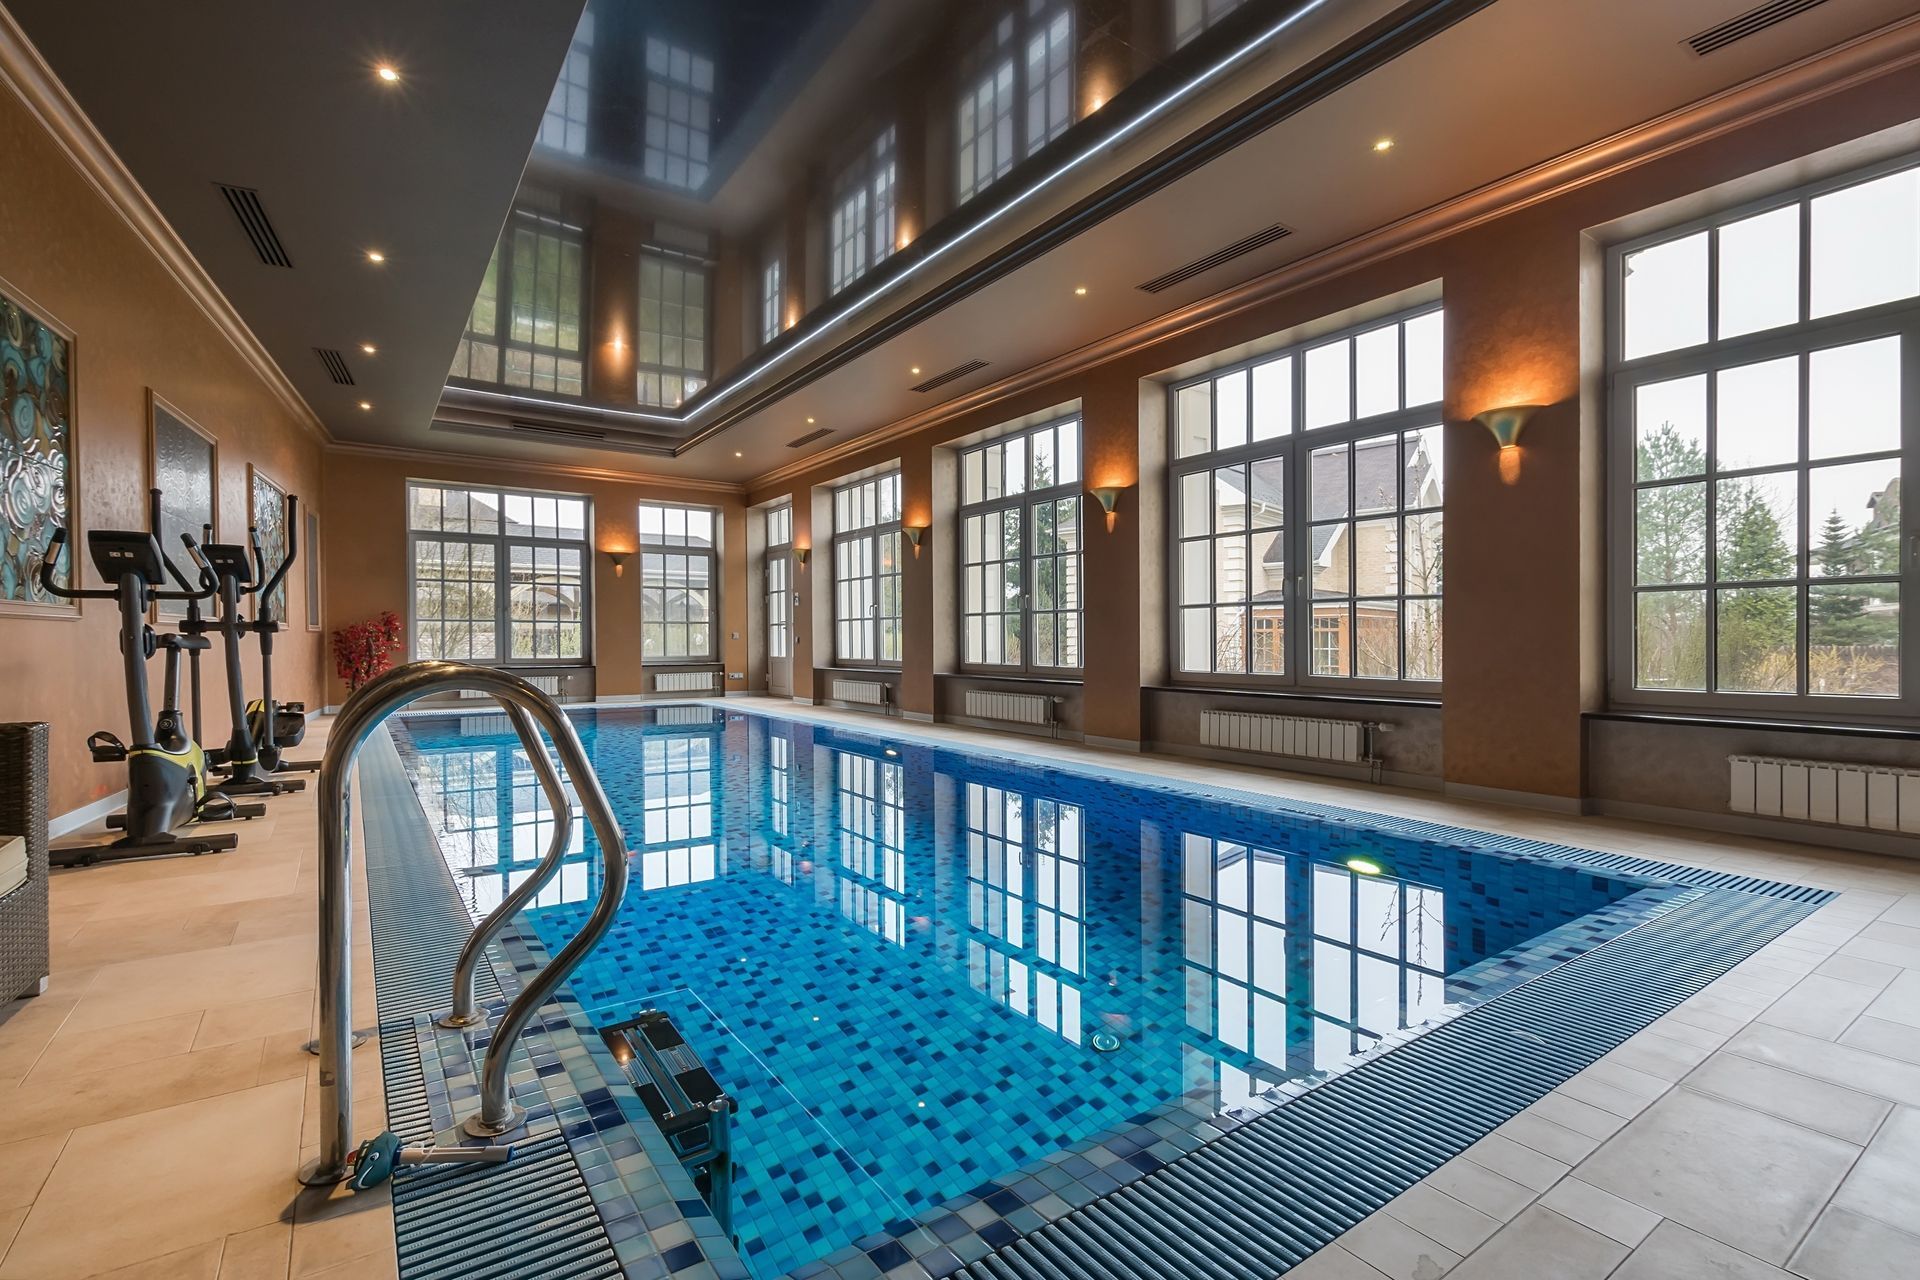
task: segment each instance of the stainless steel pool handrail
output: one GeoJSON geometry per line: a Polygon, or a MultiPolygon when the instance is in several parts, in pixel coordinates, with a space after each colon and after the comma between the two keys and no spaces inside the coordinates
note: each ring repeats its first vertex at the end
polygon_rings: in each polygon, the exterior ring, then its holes
{"type": "MultiPolygon", "coordinates": [[[[551,737],[601,847],[604,869],[602,890],[585,926],[550,962],[530,978],[505,1011],[491,1038],[482,1070],[481,1108],[463,1126],[470,1135],[487,1136],[508,1132],[525,1118],[511,1100],[508,1073],[511,1051],[534,1014],[611,925],[627,888],[627,864],[623,833],[570,722],[551,699],[511,672],[446,661],[420,661],[403,665],[378,677],[348,697],[333,727],[320,772],[318,795],[320,851],[319,918],[319,972],[321,1152],[299,1176],[308,1185],[326,1185],[344,1179],[352,1143],[351,982],[351,804],[347,784],[361,748],[372,732],[394,709],[435,693],[469,688],[492,696],[507,708],[518,707],[551,737]]],[[[545,752],[536,732],[528,752],[545,752]]]]}
{"type": "Polygon", "coordinates": [[[463,947],[453,972],[451,1012],[437,1020],[439,1026],[456,1029],[480,1024],[486,1019],[475,1003],[474,987],[477,970],[486,948],[504,925],[542,890],[563,862],[572,834],[572,810],[562,780],[544,746],[537,726],[525,710],[510,703],[505,710],[525,746],[533,772],[547,797],[553,818],[553,832],[549,847],[530,875],[515,888],[478,924],[463,947]]]}

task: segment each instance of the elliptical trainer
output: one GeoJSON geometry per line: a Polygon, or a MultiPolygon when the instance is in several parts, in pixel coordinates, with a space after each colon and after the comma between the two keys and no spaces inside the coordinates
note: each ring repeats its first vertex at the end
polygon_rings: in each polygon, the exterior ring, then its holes
{"type": "Polygon", "coordinates": [[[228,744],[213,757],[227,772],[218,785],[223,792],[236,795],[276,795],[304,789],[304,779],[271,779],[260,761],[250,728],[244,691],[241,646],[250,626],[240,615],[240,599],[261,585],[248,547],[210,542],[199,547],[198,562],[216,583],[219,605],[216,626],[224,641],[225,674],[231,726],[228,744]]]}
{"type": "Polygon", "coordinates": [[[146,618],[152,600],[189,599],[211,593],[158,589],[168,569],[165,559],[151,531],[89,530],[87,547],[99,575],[114,586],[100,589],[67,588],[54,577],[68,530],[57,527],[42,559],[39,581],[50,594],[63,599],[115,599],[121,615],[120,640],[132,746],[108,731],[97,731],[86,740],[95,762],[127,764],[128,796],[124,835],[114,841],[63,841],[50,848],[49,861],[58,866],[88,865],[101,860],[232,850],[239,840],[232,833],[177,835],[173,829],[196,818],[207,800],[205,758],[199,744],[183,733],[177,708],[178,646],[166,645],[170,714],[156,721],[151,711],[146,662],[161,645],[146,618]]]}
{"type": "Polygon", "coordinates": [[[293,564],[297,555],[298,497],[286,495],[282,524],[286,531],[286,554],[275,570],[268,576],[257,527],[248,530],[255,563],[254,620],[245,627],[259,636],[262,665],[262,697],[247,704],[248,729],[260,767],[267,772],[290,771],[318,771],[320,761],[294,761],[283,758],[282,748],[300,745],[305,731],[305,705],[300,703],[279,704],[274,698],[272,665],[274,638],[281,624],[272,614],[272,598],[293,564]]]}

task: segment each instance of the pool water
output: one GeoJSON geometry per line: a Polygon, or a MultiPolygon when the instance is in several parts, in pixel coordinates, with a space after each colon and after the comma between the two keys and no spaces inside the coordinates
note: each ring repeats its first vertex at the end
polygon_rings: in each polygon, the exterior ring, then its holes
{"type": "MultiPolygon", "coordinates": [[[[667,1011],[738,1105],[733,1219],[741,1253],[756,1276],[772,1277],[1174,1099],[1201,1113],[1232,1105],[1277,1082],[1339,1067],[1386,1035],[1441,1017],[1568,955],[1568,929],[1646,888],[1646,881],[1402,837],[1376,827],[1142,781],[1143,785],[810,724],[698,705],[572,712],[631,848],[631,889],[613,931],[570,981],[597,1026],[624,1022],[648,1007],[667,1011]],[[1522,946],[1554,930],[1561,949],[1522,946]]],[[[552,815],[504,716],[408,716],[398,737],[444,851],[475,915],[490,909],[543,855],[552,815]]],[[[553,951],[583,927],[600,875],[590,833],[576,820],[573,853],[527,915],[553,951]]]]}

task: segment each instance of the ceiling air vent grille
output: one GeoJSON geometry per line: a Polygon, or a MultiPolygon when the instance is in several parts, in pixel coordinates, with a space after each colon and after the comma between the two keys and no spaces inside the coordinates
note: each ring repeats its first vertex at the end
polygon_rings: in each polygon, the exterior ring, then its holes
{"type": "Polygon", "coordinates": [[[290,258],[265,212],[257,190],[223,184],[217,184],[261,261],[267,265],[291,269],[290,258]]]}
{"type": "Polygon", "coordinates": [[[787,447],[791,449],[798,449],[832,434],[832,428],[819,428],[787,443],[787,447]]]}
{"type": "Polygon", "coordinates": [[[607,432],[601,429],[522,421],[514,421],[511,425],[515,433],[561,438],[573,441],[599,442],[607,440],[607,432]]]}
{"type": "Polygon", "coordinates": [[[316,354],[331,380],[335,384],[348,386],[355,385],[355,380],[341,353],[335,349],[314,347],[316,354]]]}
{"type": "Polygon", "coordinates": [[[1686,42],[1698,56],[1704,56],[1824,3],[1827,0],[1770,0],[1687,38],[1686,42]]]}
{"type": "Polygon", "coordinates": [[[911,390],[921,393],[927,393],[979,370],[988,367],[988,362],[974,358],[912,386],[911,390]]]}
{"type": "Polygon", "coordinates": [[[1136,286],[1139,290],[1150,293],[1157,293],[1253,251],[1274,243],[1292,234],[1291,229],[1279,224],[1274,224],[1184,265],[1136,286]]]}

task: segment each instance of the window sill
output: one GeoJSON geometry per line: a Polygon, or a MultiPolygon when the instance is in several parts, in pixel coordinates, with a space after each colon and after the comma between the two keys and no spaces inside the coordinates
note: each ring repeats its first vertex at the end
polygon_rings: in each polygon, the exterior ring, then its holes
{"type": "Polygon", "coordinates": [[[829,665],[815,668],[818,672],[830,674],[861,676],[899,677],[904,673],[900,666],[835,666],[829,665]]]}
{"type": "Polygon", "coordinates": [[[1285,701],[1342,703],[1438,710],[1443,706],[1440,698],[1426,699],[1387,694],[1369,694],[1322,692],[1293,689],[1276,689],[1179,684],[1155,684],[1143,686],[1143,691],[1260,698],[1285,701]]]}
{"type": "Polygon", "coordinates": [[[1920,729],[1887,724],[1850,724],[1650,711],[1611,710],[1582,713],[1589,720],[1755,731],[1789,732],[1870,739],[1920,741],[1920,729]]]}
{"type": "Polygon", "coordinates": [[[959,671],[935,673],[935,680],[962,680],[1016,684],[1028,684],[1062,686],[1078,688],[1083,686],[1084,680],[1066,677],[1038,675],[1027,675],[1007,672],[963,670],[959,671]]]}

